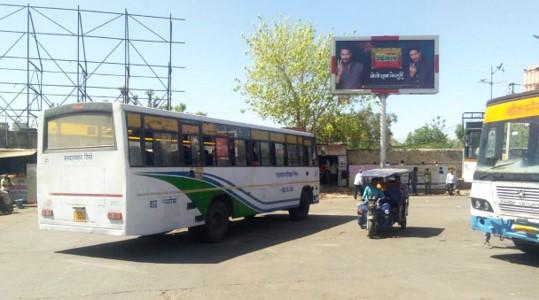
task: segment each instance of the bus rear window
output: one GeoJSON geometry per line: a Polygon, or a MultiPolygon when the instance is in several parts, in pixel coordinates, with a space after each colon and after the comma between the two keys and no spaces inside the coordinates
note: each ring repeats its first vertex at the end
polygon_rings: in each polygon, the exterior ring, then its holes
{"type": "Polygon", "coordinates": [[[115,147],[115,142],[112,115],[104,113],[79,113],[59,117],[47,120],[47,129],[45,138],[46,144],[46,149],[52,150],[90,148],[103,147],[115,147]]]}

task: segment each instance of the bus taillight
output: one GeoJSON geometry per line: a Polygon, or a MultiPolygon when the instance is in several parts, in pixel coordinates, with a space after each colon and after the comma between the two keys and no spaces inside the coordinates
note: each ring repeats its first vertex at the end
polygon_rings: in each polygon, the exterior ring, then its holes
{"type": "Polygon", "coordinates": [[[122,213],[120,212],[109,212],[108,214],[108,218],[109,220],[120,221],[123,219],[122,213]]]}
{"type": "Polygon", "coordinates": [[[52,209],[42,209],[41,214],[43,217],[50,218],[54,217],[54,214],[52,209]]]}

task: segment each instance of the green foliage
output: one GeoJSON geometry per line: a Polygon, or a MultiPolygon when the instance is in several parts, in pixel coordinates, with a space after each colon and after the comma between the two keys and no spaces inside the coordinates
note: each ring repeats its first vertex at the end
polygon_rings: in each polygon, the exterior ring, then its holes
{"type": "Polygon", "coordinates": [[[443,131],[445,128],[445,120],[438,116],[434,118],[428,123],[408,134],[406,140],[406,146],[413,148],[442,148],[451,147],[451,143],[447,135],[443,131]]]}
{"type": "Polygon", "coordinates": [[[268,118],[287,127],[300,128],[311,132],[315,132],[326,124],[320,121],[327,119],[327,115],[332,115],[340,109],[338,103],[330,92],[330,35],[317,35],[315,29],[311,24],[299,21],[293,23],[287,19],[274,20],[273,24],[268,24],[261,19],[254,33],[244,37],[248,47],[247,54],[253,59],[253,65],[246,68],[246,75],[244,81],[237,80],[236,91],[240,91],[247,98],[247,102],[251,109],[264,118],[268,118]]]}
{"type": "Polygon", "coordinates": [[[178,112],[185,112],[185,111],[187,107],[185,103],[180,103],[178,104],[173,106],[173,111],[178,112]]]}
{"type": "MultiPolygon", "coordinates": [[[[245,80],[237,80],[236,90],[246,96],[249,107],[260,116],[271,120],[286,127],[299,128],[315,134],[319,143],[346,143],[349,148],[357,148],[374,149],[379,147],[379,134],[380,128],[379,115],[372,106],[372,97],[351,97],[347,103],[340,103],[330,92],[331,75],[330,70],[330,49],[331,35],[317,34],[312,24],[299,21],[294,23],[285,17],[268,24],[261,18],[254,33],[244,37],[248,47],[247,53],[253,61],[252,65],[246,68],[245,80]],[[357,108],[363,103],[363,108],[357,108]]],[[[389,124],[396,122],[396,115],[388,115],[389,124]]],[[[387,140],[391,141],[391,132],[389,131],[387,140]]]]}
{"type": "MultiPolygon", "coordinates": [[[[360,109],[350,109],[346,112],[339,112],[327,119],[320,122],[326,125],[317,131],[317,141],[321,143],[346,143],[349,149],[366,149],[371,150],[378,149],[380,144],[380,113],[376,113],[372,104],[369,103],[360,109]]],[[[392,141],[392,133],[389,129],[391,125],[397,121],[397,116],[391,113],[386,116],[388,124],[388,131],[387,133],[388,145],[392,145],[395,141],[392,141]]]]}

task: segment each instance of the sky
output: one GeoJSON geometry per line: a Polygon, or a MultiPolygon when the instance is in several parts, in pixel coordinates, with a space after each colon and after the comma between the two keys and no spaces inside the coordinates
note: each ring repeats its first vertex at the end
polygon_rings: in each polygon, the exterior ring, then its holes
{"type": "MultiPolygon", "coordinates": [[[[322,1],[220,1],[198,0],[176,1],[76,1],[58,0],[54,1],[31,1],[30,5],[90,9],[121,12],[127,9],[130,13],[185,18],[185,21],[174,22],[172,39],[186,43],[173,46],[173,64],[186,68],[174,70],[172,87],[185,92],[173,92],[173,103],[184,102],[190,112],[202,111],[213,117],[273,126],[280,126],[248,110],[244,97],[233,90],[236,78],[243,79],[245,70],[252,62],[246,54],[247,46],[241,35],[253,33],[259,17],[269,20],[283,16],[312,23],[319,33],[348,34],[354,32],[359,36],[378,35],[439,35],[440,47],[440,70],[439,93],[435,95],[391,95],[388,99],[388,112],[396,114],[398,119],[392,130],[397,140],[403,141],[407,134],[438,115],[447,121],[446,132],[452,136],[463,112],[483,111],[486,102],[490,97],[490,85],[478,83],[481,79],[490,77],[490,68],[503,62],[504,72],[495,73],[493,92],[494,97],[507,95],[509,83],[521,84],[523,80],[523,69],[532,64],[539,64],[539,39],[532,38],[532,34],[539,34],[539,0],[510,1],[440,1],[352,1],[344,2],[322,1]]],[[[51,38],[46,46],[52,54],[76,57],[76,42],[67,47],[51,38]]],[[[116,42],[87,41],[87,52],[97,58],[103,57],[116,42]]],[[[168,60],[168,50],[139,47],[149,61],[161,64],[168,60]]],[[[51,12],[50,18],[58,17],[60,24],[76,31],[76,14],[68,20],[51,12]]],[[[57,30],[56,26],[36,14],[36,22],[40,31],[57,30]]],[[[14,15],[8,19],[0,21],[0,25],[21,26],[25,30],[26,22],[14,15]]],[[[163,35],[168,34],[168,23],[150,23],[163,35]]],[[[6,38],[0,48],[1,56],[17,36],[6,38]]],[[[84,16],[87,28],[99,23],[98,17],[84,16]]],[[[123,27],[120,22],[113,30],[100,32],[104,34],[123,34],[123,27]]],[[[15,75],[0,71],[0,81],[14,80],[15,75]]],[[[109,59],[124,61],[121,47],[109,59]]],[[[147,36],[133,21],[133,35],[147,36]]],[[[25,55],[22,44],[16,46],[12,51],[25,55]]],[[[0,6],[0,16],[12,11],[0,6]]],[[[131,51],[134,62],[140,61],[135,52],[131,51]]],[[[166,70],[155,70],[160,74],[166,74],[166,70]]],[[[0,67],[8,63],[0,59],[0,67]]],[[[25,5],[27,2],[6,2],[25,5]]],[[[141,68],[132,72],[143,74],[141,68]]],[[[76,66],[64,66],[76,71],[76,66]]],[[[518,85],[515,90],[522,91],[518,85]]],[[[134,80],[131,86],[137,86],[134,80]]]]}

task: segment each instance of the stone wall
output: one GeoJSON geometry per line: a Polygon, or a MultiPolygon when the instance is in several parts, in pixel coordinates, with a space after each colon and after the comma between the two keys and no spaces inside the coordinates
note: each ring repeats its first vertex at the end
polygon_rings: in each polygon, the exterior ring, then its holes
{"type": "Polygon", "coordinates": [[[16,131],[9,131],[5,130],[0,130],[0,148],[18,148],[33,149],[37,148],[37,131],[34,129],[23,129],[16,131]]]}
{"type": "MultiPolygon", "coordinates": [[[[463,149],[393,149],[387,152],[387,160],[391,166],[399,166],[402,159],[405,167],[411,167],[415,166],[422,167],[429,167],[430,171],[438,169],[441,165],[444,169],[455,168],[457,177],[460,178],[462,175],[463,149]]],[[[350,150],[347,152],[349,165],[371,165],[375,162],[379,164],[379,150],[350,150]]]]}

